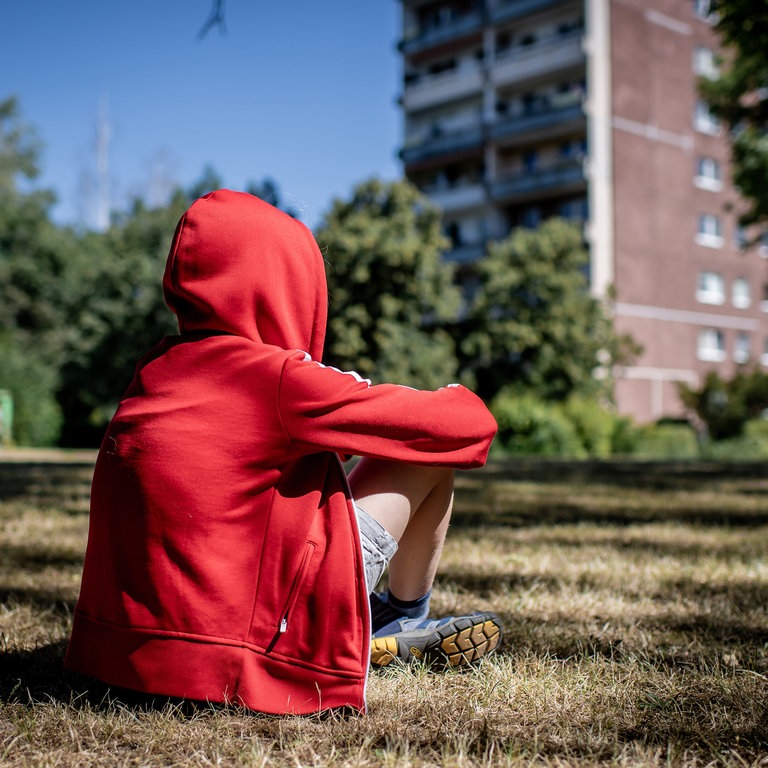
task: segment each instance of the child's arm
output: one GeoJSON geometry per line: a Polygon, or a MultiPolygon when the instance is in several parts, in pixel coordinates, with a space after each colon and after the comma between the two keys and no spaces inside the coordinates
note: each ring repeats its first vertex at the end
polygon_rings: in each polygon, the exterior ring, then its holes
{"type": "Polygon", "coordinates": [[[328,450],[343,454],[372,456],[414,463],[470,468],[483,465],[497,428],[495,421],[482,401],[470,391],[460,385],[451,385],[435,391],[427,391],[389,384],[372,386],[358,376],[325,367],[298,353],[286,360],[280,384],[279,407],[285,430],[294,442],[306,445],[308,450],[328,450]]]}

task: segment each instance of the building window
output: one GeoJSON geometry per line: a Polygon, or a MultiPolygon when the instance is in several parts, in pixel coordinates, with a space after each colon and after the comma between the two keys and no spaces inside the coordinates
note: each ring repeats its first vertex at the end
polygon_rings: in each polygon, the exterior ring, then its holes
{"type": "Polygon", "coordinates": [[[710,362],[722,362],[726,358],[724,334],[720,330],[714,329],[706,329],[699,332],[697,353],[699,360],[710,362]]]}
{"type": "Polygon", "coordinates": [[[529,229],[536,229],[542,221],[542,209],[536,206],[532,206],[524,209],[522,216],[522,226],[529,229]]]}
{"type": "Polygon", "coordinates": [[[736,339],[733,356],[735,363],[743,364],[749,361],[750,357],[750,335],[744,332],[739,332],[736,339]]]}
{"type": "Polygon", "coordinates": [[[719,305],[724,303],[725,299],[725,285],[723,277],[719,274],[715,272],[701,272],[698,276],[698,280],[696,296],[697,301],[708,304],[719,305]]]}
{"type": "Polygon", "coordinates": [[[698,218],[698,227],[696,237],[697,244],[708,247],[715,248],[720,248],[723,246],[722,223],[718,216],[711,214],[701,214],[698,218]]]}
{"type": "Polygon", "coordinates": [[[764,258],[768,258],[768,230],[763,230],[760,236],[759,241],[759,255],[764,258]]]}
{"type": "Polygon", "coordinates": [[[694,49],[693,62],[693,70],[696,75],[712,80],[719,79],[720,73],[718,63],[714,51],[703,46],[696,46],[694,49]]]}
{"type": "Polygon", "coordinates": [[[576,198],[565,201],[558,206],[558,216],[569,220],[578,221],[585,221],[588,217],[588,202],[587,198],[576,198]]]}
{"type": "Polygon", "coordinates": [[[694,126],[697,131],[710,135],[718,135],[720,132],[720,121],[710,112],[706,103],[699,99],[696,103],[694,118],[694,126]]]}
{"type": "Polygon", "coordinates": [[[562,159],[581,159],[585,157],[587,148],[585,139],[575,139],[570,141],[562,142],[559,146],[559,154],[562,159]]]}
{"type": "Polygon", "coordinates": [[[768,312],[768,284],[763,284],[763,293],[760,308],[762,312],[768,312]]]}
{"type": "Polygon", "coordinates": [[[723,188],[721,165],[719,161],[710,157],[701,156],[697,159],[696,174],[694,181],[695,185],[700,188],[712,191],[719,191],[723,188]]]}
{"type": "Polygon", "coordinates": [[[768,337],[764,338],[763,351],[761,357],[761,364],[768,367],[768,337]]]}
{"type": "Polygon", "coordinates": [[[523,155],[523,168],[526,173],[535,173],[538,168],[539,162],[539,157],[536,150],[528,150],[523,155]]]}
{"type": "Polygon", "coordinates": [[[445,231],[447,236],[450,240],[453,248],[460,248],[463,244],[463,240],[460,225],[456,222],[452,222],[447,225],[445,231]]]}
{"type": "Polygon", "coordinates": [[[711,24],[717,23],[717,14],[712,9],[712,0],[693,0],[694,10],[694,15],[698,18],[711,24]]]}
{"type": "Polygon", "coordinates": [[[751,298],[749,281],[743,277],[739,277],[734,280],[732,286],[732,302],[734,307],[741,309],[747,309],[751,304],[751,298]]]}
{"type": "Polygon", "coordinates": [[[740,251],[745,251],[749,244],[749,240],[746,228],[742,224],[737,224],[734,231],[734,246],[740,251]]]}

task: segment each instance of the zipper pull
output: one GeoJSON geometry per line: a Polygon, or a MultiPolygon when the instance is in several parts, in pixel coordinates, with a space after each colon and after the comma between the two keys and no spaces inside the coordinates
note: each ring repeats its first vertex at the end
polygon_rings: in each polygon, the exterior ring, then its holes
{"type": "Polygon", "coordinates": [[[285,633],[287,630],[287,617],[283,617],[280,622],[279,629],[279,633],[285,633]]]}

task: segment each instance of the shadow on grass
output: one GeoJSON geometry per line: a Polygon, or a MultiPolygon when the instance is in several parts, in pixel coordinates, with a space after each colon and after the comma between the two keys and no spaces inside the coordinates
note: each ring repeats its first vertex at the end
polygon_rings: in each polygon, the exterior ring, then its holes
{"type": "Polygon", "coordinates": [[[181,716],[191,716],[203,708],[212,709],[215,705],[160,696],[154,696],[112,686],[65,669],[63,663],[68,641],[63,640],[26,651],[15,651],[0,653],[0,701],[30,707],[37,706],[42,702],[54,702],[80,709],[85,708],[105,711],[120,707],[145,711],[160,710],[172,705],[181,716]]]}
{"type": "Polygon", "coordinates": [[[0,544],[0,561],[8,568],[21,568],[32,573],[37,573],[49,567],[58,567],[62,568],[71,567],[81,568],[83,560],[83,552],[58,551],[49,544],[23,545],[9,544],[0,544]]]}
{"type": "Polygon", "coordinates": [[[716,527],[741,527],[752,528],[768,525],[768,507],[758,510],[719,509],[715,510],[703,509],[694,503],[667,505],[661,499],[651,508],[614,508],[579,500],[578,490],[574,489],[573,500],[561,499],[505,499],[502,503],[491,497],[476,496],[464,498],[457,494],[456,508],[451,521],[454,527],[492,526],[499,527],[527,527],[541,525],[561,525],[579,523],[605,524],[626,526],[645,523],[660,522],[716,527]]]}
{"type": "Polygon", "coordinates": [[[768,461],[665,460],[625,460],[619,459],[587,460],[552,459],[532,457],[510,457],[502,460],[490,460],[484,469],[460,473],[461,481],[490,483],[511,480],[548,483],[599,484],[619,486],[623,488],[642,488],[650,490],[691,490],[722,482],[737,483],[749,492],[768,495],[768,461]]]}
{"type": "Polygon", "coordinates": [[[0,585],[0,605],[13,606],[26,606],[33,610],[43,612],[52,611],[63,616],[67,616],[73,614],[75,602],[69,593],[61,589],[38,587],[11,588],[0,585]]]}

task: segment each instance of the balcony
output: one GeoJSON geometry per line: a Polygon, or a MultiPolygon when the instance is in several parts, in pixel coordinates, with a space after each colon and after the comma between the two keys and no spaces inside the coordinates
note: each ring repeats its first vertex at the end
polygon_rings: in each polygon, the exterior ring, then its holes
{"type": "Polygon", "coordinates": [[[562,194],[567,194],[584,189],[586,183],[583,158],[565,160],[550,166],[526,170],[500,176],[498,180],[492,184],[492,195],[494,200],[505,202],[520,199],[544,198],[562,194]]]}
{"type": "Polygon", "coordinates": [[[448,132],[433,132],[414,141],[407,142],[400,152],[400,157],[405,164],[411,164],[435,157],[462,152],[482,146],[482,128],[480,124],[466,129],[448,132]]]}
{"type": "Polygon", "coordinates": [[[497,24],[513,20],[539,12],[548,10],[562,4],[564,0],[497,0],[490,12],[490,18],[492,22],[497,24]]]}
{"type": "Polygon", "coordinates": [[[414,82],[407,84],[403,94],[402,105],[407,113],[434,106],[443,102],[451,101],[482,93],[483,79],[481,66],[476,61],[453,70],[434,75],[424,75],[414,82]]]}
{"type": "Polygon", "coordinates": [[[486,249],[486,241],[479,241],[455,246],[444,255],[445,261],[460,266],[474,263],[484,256],[486,249]]]}
{"type": "Polygon", "coordinates": [[[578,103],[562,106],[547,106],[526,111],[519,115],[504,117],[496,121],[490,128],[490,137],[505,144],[526,142],[534,139],[538,141],[555,138],[562,135],[568,135],[585,127],[586,121],[579,96],[578,103]]]}
{"type": "Polygon", "coordinates": [[[483,25],[483,17],[481,9],[445,22],[438,25],[419,30],[412,36],[407,37],[400,41],[398,46],[403,55],[411,55],[447,43],[480,33],[483,25]]]}
{"type": "Polygon", "coordinates": [[[423,190],[430,200],[443,211],[452,213],[459,210],[479,207],[485,203],[485,193],[484,186],[479,183],[464,183],[452,187],[446,186],[427,188],[423,190]]]}
{"type": "Polygon", "coordinates": [[[522,82],[555,72],[584,65],[586,60],[582,47],[582,30],[578,29],[563,35],[554,35],[527,45],[516,45],[503,52],[499,53],[491,69],[491,75],[495,85],[500,86],[522,82]]]}

